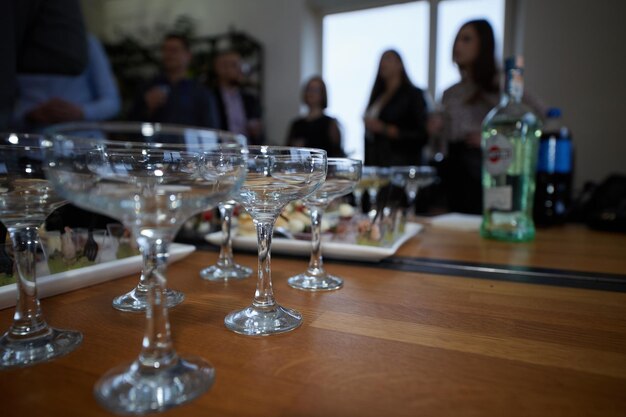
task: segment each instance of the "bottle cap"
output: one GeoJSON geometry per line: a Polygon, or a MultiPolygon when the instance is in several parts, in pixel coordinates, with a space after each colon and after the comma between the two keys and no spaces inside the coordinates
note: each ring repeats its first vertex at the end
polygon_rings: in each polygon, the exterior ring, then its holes
{"type": "Polygon", "coordinates": [[[522,56],[518,55],[510,57],[505,60],[505,71],[508,71],[514,69],[523,69],[524,67],[524,61],[522,56]]]}
{"type": "Polygon", "coordinates": [[[557,107],[552,107],[547,110],[546,115],[547,118],[560,118],[562,113],[561,114],[561,109],[557,107]]]}

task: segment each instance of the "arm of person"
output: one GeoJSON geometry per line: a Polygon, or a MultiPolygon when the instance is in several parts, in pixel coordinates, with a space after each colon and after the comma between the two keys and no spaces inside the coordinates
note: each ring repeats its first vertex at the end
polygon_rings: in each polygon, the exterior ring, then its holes
{"type": "Polygon", "coordinates": [[[87,103],[81,105],[84,120],[95,121],[110,119],[117,115],[120,109],[120,98],[116,83],[109,61],[102,45],[93,35],[89,35],[89,61],[87,73],[88,81],[89,85],[93,92],[94,99],[87,103]]]}
{"type": "Polygon", "coordinates": [[[22,101],[18,101],[13,113],[12,123],[13,127],[21,129],[29,124],[40,125],[46,125],[54,123],[50,116],[50,100],[39,104],[34,107],[26,107],[22,101]]]}
{"type": "Polygon", "coordinates": [[[140,91],[133,102],[131,109],[128,116],[129,120],[142,121],[151,121],[154,111],[165,104],[167,100],[167,94],[159,86],[155,84],[155,79],[145,85],[140,91]]]}
{"type": "Polygon", "coordinates": [[[405,109],[406,115],[404,116],[402,125],[390,123],[385,124],[384,133],[388,138],[394,141],[402,142],[408,146],[422,146],[427,143],[428,135],[426,125],[426,104],[423,95],[419,89],[411,92],[410,100],[408,100],[408,108],[405,109]]]}
{"type": "Polygon", "coordinates": [[[297,118],[291,122],[288,132],[286,142],[286,146],[302,147],[307,146],[306,140],[299,131],[298,126],[301,119],[297,118]]]}
{"type": "Polygon", "coordinates": [[[339,157],[345,157],[345,153],[342,148],[341,132],[338,124],[337,120],[333,118],[330,123],[329,130],[329,136],[331,143],[331,149],[332,155],[339,157]]]}

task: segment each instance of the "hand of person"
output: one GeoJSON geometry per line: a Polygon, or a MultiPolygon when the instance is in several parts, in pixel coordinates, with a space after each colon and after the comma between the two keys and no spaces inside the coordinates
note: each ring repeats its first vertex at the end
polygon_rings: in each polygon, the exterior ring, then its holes
{"type": "Polygon", "coordinates": [[[39,124],[43,125],[52,124],[53,122],[51,119],[50,111],[48,105],[49,102],[45,102],[40,104],[27,113],[26,112],[25,119],[32,124],[39,124]]]}
{"type": "Polygon", "coordinates": [[[481,146],[481,133],[477,132],[470,132],[472,133],[467,133],[465,136],[465,142],[469,147],[478,148],[481,146]]]}
{"type": "Polygon", "coordinates": [[[303,138],[291,138],[289,141],[289,146],[300,147],[304,147],[306,144],[306,140],[303,138]]]}
{"type": "Polygon", "coordinates": [[[145,93],[144,98],[147,107],[149,112],[153,112],[158,108],[164,105],[167,100],[168,94],[164,89],[159,86],[155,86],[150,89],[145,93]]]}
{"type": "Polygon", "coordinates": [[[263,129],[263,127],[260,119],[250,119],[247,123],[247,135],[251,138],[258,138],[262,135],[263,129]]]}
{"type": "Polygon", "coordinates": [[[32,123],[45,125],[48,124],[82,120],[84,116],[81,108],[75,104],[59,98],[53,98],[41,104],[26,114],[26,119],[32,123]]]}
{"type": "Polygon", "coordinates": [[[385,129],[385,125],[381,120],[373,118],[365,118],[364,121],[366,130],[367,130],[375,134],[379,134],[383,133],[385,129]]]}
{"type": "Polygon", "coordinates": [[[443,116],[438,113],[433,113],[428,117],[427,122],[427,130],[429,137],[437,136],[442,132],[444,123],[443,116]]]}
{"type": "Polygon", "coordinates": [[[61,98],[53,98],[47,102],[47,106],[52,123],[78,121],[83,119],[84,115],[81,107],[61,98]]]}

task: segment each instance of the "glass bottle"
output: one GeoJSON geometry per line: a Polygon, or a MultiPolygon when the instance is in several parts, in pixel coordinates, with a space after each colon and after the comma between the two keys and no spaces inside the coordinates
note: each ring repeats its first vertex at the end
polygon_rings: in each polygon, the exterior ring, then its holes
{"type": "Polygon", "coordinates": [[[488,238],[518,242],[534,240],[535,230],[532,216],[538,143],[541,132],[541,121],[522,101],[523,91],[523,61],[520,56],[506,59],[505,70],[506,79],[504,93],[499,104],[489,112],[483,123],[482,143],[483,159],[482,181],[483,185],[483,220],[481,226],[481,236],[488,238]]]}

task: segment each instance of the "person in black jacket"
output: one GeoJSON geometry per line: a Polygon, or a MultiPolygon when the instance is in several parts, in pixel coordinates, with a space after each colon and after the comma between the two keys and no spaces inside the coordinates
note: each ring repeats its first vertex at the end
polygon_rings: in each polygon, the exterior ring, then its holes
{"type": "Polygon", "coordinates": [[[365,127],[365,165],[378,166],[409,165],[419,165],[421,161],[421,151],[423,146],[427,141],[427,132],[426,128],[427,112],[423,92],[412,84],[408,77],[401,57],[396,50],[387,50],[382,55],[364,119],[365,127]]]}
{"type": "Polygon", "coordinates": [[[324,111],[327,107],[327,92],[326,85],[320,76],[313,76],[305,85],[302,92],[302,102],[308,107],[308,114],[293,121],[290,127],[287,139],[287,146],[300,146],[324,149],[328,152],[328,157],[346,157],[341,146],[341,134],[339,129],[337,120],[327,115],[324,111]]]}
{"type": "Polygon", "coordinates": [[[242,74],[242,64],[240,54],[233,50],[225,50],[217,54],[214,61],[214,67],[217,85],[214,91],[221,119],[221,128],[233,132],[242,134],[246,136],[250,145],[258,145],[263,143],[263,128],[260,102],[257,97],[241,88],[242,74]]]}

